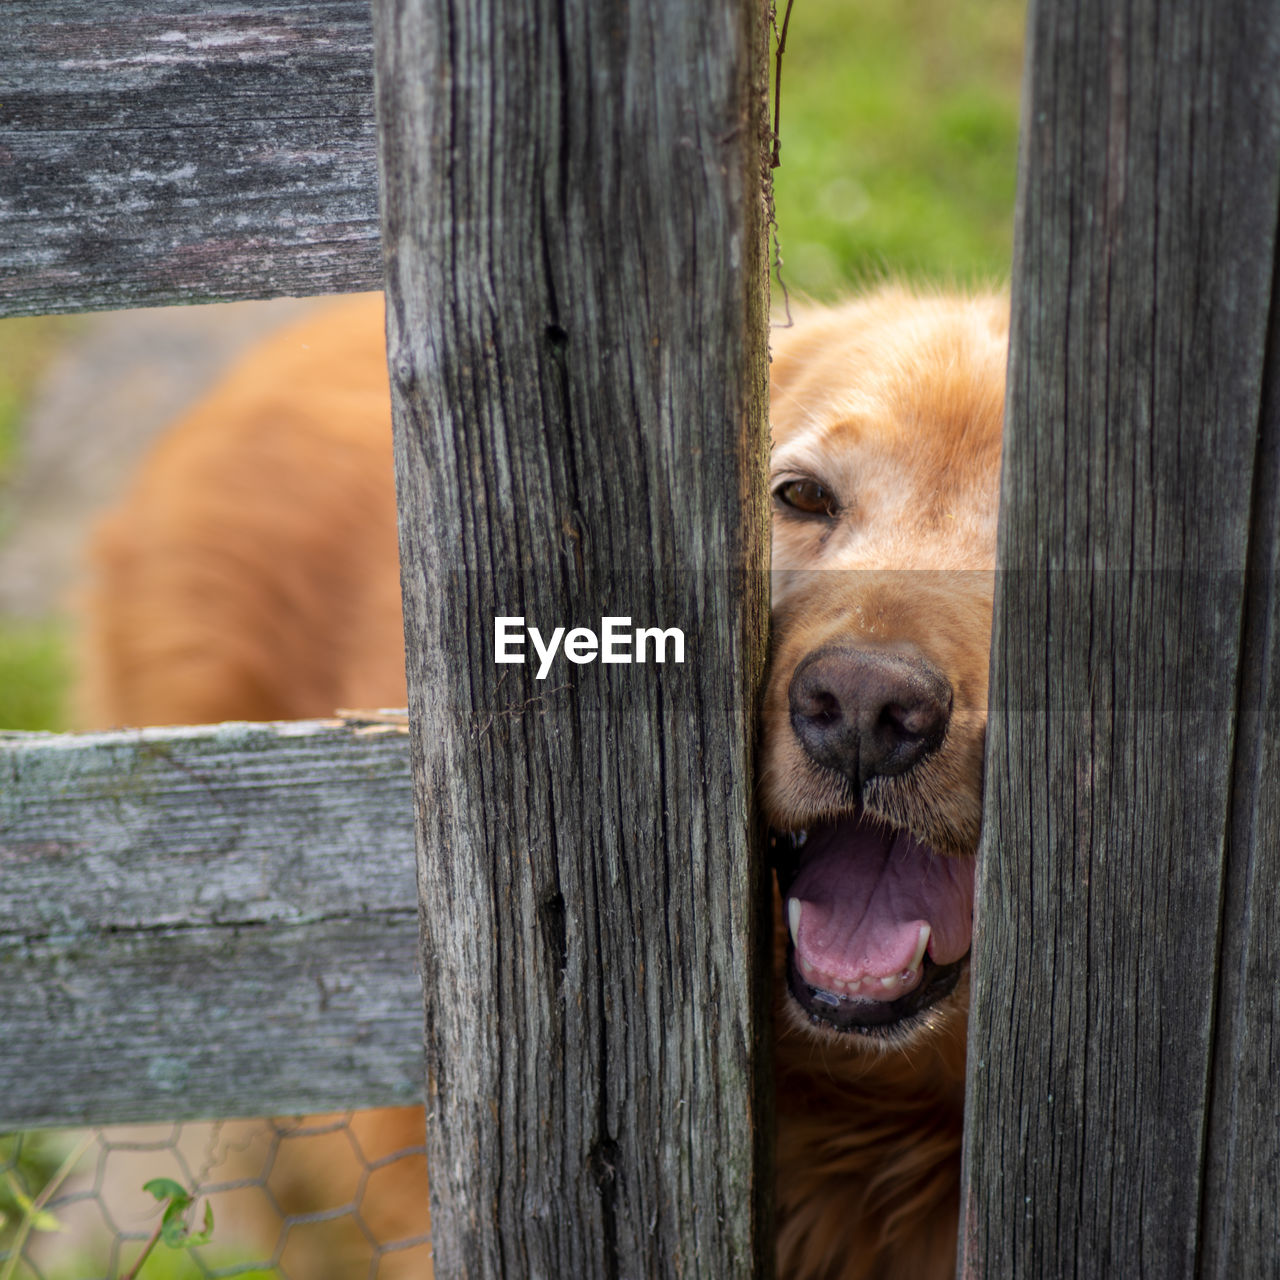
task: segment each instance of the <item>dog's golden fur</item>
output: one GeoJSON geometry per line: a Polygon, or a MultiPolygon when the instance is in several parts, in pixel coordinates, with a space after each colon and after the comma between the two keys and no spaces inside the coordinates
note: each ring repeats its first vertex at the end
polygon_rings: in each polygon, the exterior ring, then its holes
{"type": "MultiPolygon", "coordinates": [[[[339,302],[260,348],[167,437],[96,539],[87,626],[86,715],[96,725],[324,716],[337,707],[402,705],[404,690],[381,298],[371,295],[339,302]]],[[[839,498],[838,517],[804,520],[780,506],[774,523],[774,646],[764,704],[761,795],[771,825],[792,832],[847,807],[851,799],[806,757],[789,725],[788,686],[798,662],[826,643],[908,644],[946,675],[955,696],[945,741],[904,779],[870,781],[861,800],[867,809],[952,857],[972,857],[978,833],[1007,308],[997,297],[928,296],[887,287],[839,309],[816,311],[774,335],[772,406],[775,482],[812,477],[839,498]]],[[[941,1280],[954,1266],[968,981],[913,1020],[909,1029],[875,1037],[837,1032],[811,1020],[788,994],[782,971],[788,929],[778,921],[779,1262],[784,1280],[941,1280]]]]}
{"type": "MultiPolygon", "coordinates": [[[[949,855],[973,857],[978,837],[1007,334],[1007,302],[998,298],[930,297],[890,288],[838,309],[811,315],[775,344],[771,401],[774,484],[799,475],[815,477],[840,500],[835,521],[795,520],[780,508],[774,520],[772,652],[763,716],[761,793],[767,819],[778,830],[804,828],[842,806],[788,728],[788,685],[799,660],[828,644],[910,645],[946,674],[955,696],[945,743],[907,775],[908,790],[868,784],[864,804],[949,855]]],[[[814,1026],[787,993],[780,963],[777,1055],[779,1274],[789,1280],[941,1280],[954,1274],[968,992],[967,973],[951,996],[932,1007],[915,1029],[893,1040],[850,1044],[859,1038],[814,1026]]],[[[777,955],[785,952],[786,930],[779,919],[777,955]]]]}

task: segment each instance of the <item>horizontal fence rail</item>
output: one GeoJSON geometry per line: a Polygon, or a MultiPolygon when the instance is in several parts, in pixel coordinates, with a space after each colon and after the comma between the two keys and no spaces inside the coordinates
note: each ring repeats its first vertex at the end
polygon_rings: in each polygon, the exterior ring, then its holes
{"type": "Polygon", "coordinates": [[[421,988],[416,973],[417,919],[408,738],[397,721],[353,719],[65,735],[0,733],[0,1025],[4,1030],[0,1128],[299,1112],[416,1102],[421,1096],[421,988]]]}
{"type": "Polygon", "coordinates": [[[0,316],[352,291],[381,287],[369,4],[360,0],[6,0],[3,19],[5,49],[0,77],[0,316]]]}

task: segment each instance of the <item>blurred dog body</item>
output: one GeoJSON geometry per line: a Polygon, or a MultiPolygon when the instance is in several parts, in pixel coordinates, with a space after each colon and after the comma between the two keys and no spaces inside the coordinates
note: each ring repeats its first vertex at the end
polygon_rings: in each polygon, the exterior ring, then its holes
{"type": "MultiPolygon", "coordinates": [[[[925,296],[889,287],[838,309],[817,310],[773,336],[774,638],[763,712],[760,794],[780,852],[778,929],[779,1273],[783,1280],[940,1280],[954,1271],[973,865],[978,829],[1008,305],[996,297],[925,296]]],[[[324,717],[338,707],[403,706],[405,696],[382,298],[367,294],[335,302],[255,350],[164,439],[94,542],[86,622],[85,719],[94,726],[324,717]]],[[[325,1170],[296,1171],[292,1199],[299,1208],[324,1203],[325,1170]]],[[[409,1147],[421,1143],[421,1111],[384,1114],[409,1147]]],[[[423,1194],[384,1198],[385,1216],[410,1215],[423,1194]]],[[[416,1235],[420,1223],[386,1221],[379,1238],[416,1235]]],[[[347,1257],[308,1280],[357,1274],[347,1257]]]]}
{"type": "Polygon", "coordinates": [[[364,294],[338,300],[259,346],[159,442],[120,505],[101,523],[91,549],[81,718],[90,725],[147,725],[303,718],[330,715],[336,707],[391,707],[405,704],[403,648],[382,295],[364,294]]]}

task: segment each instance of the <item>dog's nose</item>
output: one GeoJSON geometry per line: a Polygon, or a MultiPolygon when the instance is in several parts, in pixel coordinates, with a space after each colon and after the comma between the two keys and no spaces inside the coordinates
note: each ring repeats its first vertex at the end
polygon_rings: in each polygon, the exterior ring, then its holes
{"type": "Polygon", "coordinates": [[[918,654],[894,650],[830,647],[811,652],[797,667],[789,686],[790,715],[794,732],[810,759],[847,777],[859,791],[869,778],[903,774],[942,742],[951,712],[954,694],[944,674],[918,654]]]}

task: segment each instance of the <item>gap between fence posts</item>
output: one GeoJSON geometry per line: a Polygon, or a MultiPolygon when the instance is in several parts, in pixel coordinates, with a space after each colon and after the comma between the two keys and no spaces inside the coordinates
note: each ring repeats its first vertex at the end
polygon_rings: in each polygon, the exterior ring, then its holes
{"type": "Polygon", "coordinates": [[[1276,227],[1280,208],[1280,10],[1263,2],[1111,5],[1032,5],[1023,123],[983,845],[976,930],[960,1260],[965,1277],[1274,1275],[1280,1132],[1276,1105],[1280,875],[1280,693],[1276,681],[1277,433],[1276,227]]]}
{"type": "Polygon", "coordinates": [[[374,13],[384,239],[419,854],[433,1237],[441,1276],[766,1276],[772,1268],[767,1035],[768,889],[752,806],[754,711],[767,630],[766,383],[766,12],[753,0],[610,2],[585,6],[481,0],[377,0],[374,13]],[[605,628],[607,617],[684,632],[685,662],[554,662],[543,680],[533,664],[495,662],[495,619],[507,617],[541,629],[605,628]]]}

